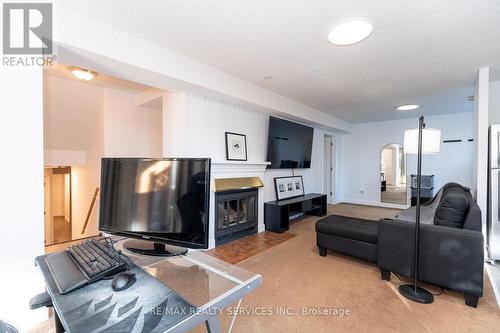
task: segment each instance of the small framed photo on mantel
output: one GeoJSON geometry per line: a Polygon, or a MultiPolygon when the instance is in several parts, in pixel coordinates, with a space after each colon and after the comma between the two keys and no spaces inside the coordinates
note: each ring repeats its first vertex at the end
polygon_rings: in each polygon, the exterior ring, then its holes
{"type": "Polygon", "coordinates": [[[304,191],[303,180],[302,176],[293,176],[289,177],[274,177],[276,196],[277,200],[287,199],[302,196],[304,195],[304,191]]]}
{"type": "Polygon", "coordinates": [[[225,133],[226,139],[226,159],[232,161],[247,161],[247,154],[246,135],[228,132],[225,133]]]}

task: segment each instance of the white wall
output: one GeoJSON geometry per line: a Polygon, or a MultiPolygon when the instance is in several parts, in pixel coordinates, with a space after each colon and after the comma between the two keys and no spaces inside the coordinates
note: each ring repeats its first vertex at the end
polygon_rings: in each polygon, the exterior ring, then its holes
{"type": "Polygon", "coordinates": [[[490,82],[489,99],[489,124],[500,124],[500,81],[493,81],[495,82],[490,82]]]}
{"type": "Polygon", "coordinates": [[[163,151],[163,157],[184,157],[189,156],[187,142],[188,138],[187,131],[187,115],[188,111],[187,106],[187,94],[184,92],[169,92],[163,95],[162,110],[163,151]]]}
{"type": "MultiPolygon", "coordinates": [[[[226,161],[225,144],[225,132],[232,132],[245,134],[247,138],[247,153],[249,162],[266,162],[267,146],[268,115],[231,104],[193,93],[176,93],[168,94],[164,112],[165,132],[165,156],[204,157],[210,157],[214,161],[226,161]],[[185,112],[181,111],[185,102],[186,104],[185,112]],[[177,112],[168,112],[172,107],[177,112]],[[185,96],[186,102],[182,101],[185,96]]],[[[315,127],[312,154],[311,169],[296,169],[294,174],[303,176],[305,191],[323,193],[324,189],[323,181],[324,173],[324,139],[325,131],[315,127]]],[[[264,192],[266,201],[275,200],[274,177],[291,175],[293,170],[288,169],[284,170],[267,170],[263,181],[265,185],[264,192]]]]}
{"type": "Polygon", "coordinates": [[[83,236],[81,232],[94,192],[100,181],[100,166],[102,157],[162,157],[162,115],[160,110],[137,106],[138,93],[115,89],[105,88],[88,83],[53,76],[44,75],[44,125],[45,149],[54,149],[72,151],[84,151],[86,156],[86,164],[72,167],[72,235],[74,239],[94,235],[98,232],[99,200],[96,201],[88,226],[83,236]]]}
{"type": "MultiPolygon", "coordinates": [[[[352,134],[342,136],[342,150],[340,155],[341,171],[339,200],[349,202],[371,204],[380,204],[380,155],[382,147],[391,143],[403,144],[404,129],[414,128],[418,126],[418,120],[416,116],[415,119],[409,119],[359,124],[354,127],[352,134]]],[[[425,121],[428,127],[442,129],[442,140],[462,139],[462,143],[442,143],[440,153],[436,155],[425,155],[423,159],[422,174],[435,174],[435,191],[447,182],[454,181],[470,187],[472,182],[473,153],[474,143],[466,140],[475,137],[472,124],[473,116],[472,112],[432,116],[426,117],[425,121]]],[[[416,172],[416,157],[408,154],[407,163],[407,176],[416,172]]]]}
{"type": "Polygon", "coordinates": [[[160,109],[155,109],[137,106],[137,101],[138,95],[128,92],[105,88],[103,92],[104,134],[104,155],[107,157],[162,157],[162,113],[160,109]]]}
{"type": "Polygon", "coordinates": [[[38,270],[34,265],[34,258],[44,253],[43,180],[43,135],[42,74],[40,67],[0,67],[0,90],[2,94],[0,101],[0,147],[3,157],[0,166],[0,183],[2,187],[0,194],[0,206],[2,216],[0,238],[0,263],[1,267],[0,288],[0,315],[2,319],[15,325],[23,332],[46,316],[48,310],[44,309],[33,311],[28,310],[28,303],[31,297],[44,291],[44,283],[38,270]]]}
{"type": "Polygon", "coordinates": [[[268,117],[264,114],[196,94],[188,93],[187,138],[186,142],[190,156],[204,156],[208,155],[215,160],[222,161],[226,159],[225,150],[225,132],[232,132],[245,134],[247,139],[247,149],[248,161],[264,162],[266,158],[267,133],[268,117]]]}

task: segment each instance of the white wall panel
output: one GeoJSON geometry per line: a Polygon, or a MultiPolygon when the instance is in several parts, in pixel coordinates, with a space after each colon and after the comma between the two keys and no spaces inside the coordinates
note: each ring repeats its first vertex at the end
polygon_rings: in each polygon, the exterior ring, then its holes
{"type": "MultiPolygon", "coordinates": [[[[194,93],[187,93],[187,119],[188,145],[185,152],[190,156],[197,157],[210,157],[215,161],[226,161],[225,142],[225,132],[233,132],[247,135],[247,153],[249,162],[265,162],[267,151],[267,136],[269,116],[263,113],[243,108],[239,106],[223,102],[194,93]]],[[[294,174],[304,176],[304,184],[306,192],[314,192],[323,193],[323,170],[324,166],[323,159],[324,131],[316,128],[314,134],[311,169],[295,169],[294,174]]],[[[293,175],[291,169],[285,170],[266,170],[263,181],[265,185],[264,193],[266,201],[275,200],[274,177],[293,175]]]]}

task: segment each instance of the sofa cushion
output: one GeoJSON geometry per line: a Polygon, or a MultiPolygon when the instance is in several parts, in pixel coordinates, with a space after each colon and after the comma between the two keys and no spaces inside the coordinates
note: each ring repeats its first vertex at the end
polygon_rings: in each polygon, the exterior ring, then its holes
{"type": "Polygon", "coordinates": [[[448,189],[446,192],[444,192],[436,212],[434,222],[437,225],[452,227],[457,228],[462,228],[466,219],[470,204],[472,199],[469,191],[456,187],[448,189]]]}
{"type": "Polygon", "coordinates": [[[378,228],[377,221],[368,220],[357,218],[338,215],[330,215],[316,222],[316,230],[317,232],[360,241],[376,244],[377,242],[377,230],[378,228]]]}

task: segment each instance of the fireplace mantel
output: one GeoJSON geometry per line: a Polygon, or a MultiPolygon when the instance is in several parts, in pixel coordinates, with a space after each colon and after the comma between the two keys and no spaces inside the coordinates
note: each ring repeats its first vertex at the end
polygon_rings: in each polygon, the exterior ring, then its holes
{"type": "Polygon", "coordinates": [[[231,172],[229,173],[240,172],[246,172],[244,173],[253,172],[260,173],[266,170],[267,165],[270,165],[270,162],[259,162],[237,161],[211,161],[211,167],[212,173],[231,172]]]}
{"type": "MultiPolygon", "coordinates": [[[[221,161],[213,160],[211,163],[211,182],[210,202],[209,225],[209,248],[215,247],[215,203],[214,180],[217,178],[230,178],[253,177],[258,177],[262,180],[264,180],[264,175],[267,166],[271,162],[239,161],[221,161]]],[[[263,218],[264,193],[262,187],[258,188],[259,193],[258,200],[258,232],[265,230],[263,218]]]]}

